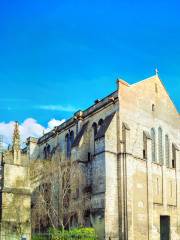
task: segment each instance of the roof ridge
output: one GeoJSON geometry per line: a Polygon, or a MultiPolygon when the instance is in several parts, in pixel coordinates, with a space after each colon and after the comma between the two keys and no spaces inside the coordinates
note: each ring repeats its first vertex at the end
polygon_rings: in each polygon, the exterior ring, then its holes
{"type": "Polygon", "coordinates": [[[151,76],[139,81],[129,85],[132,86],[133,86],[148,80],[153,78],[158,77],[158,78],[160,77],[156,75],[152,75],[154,76],[151,76]]]}

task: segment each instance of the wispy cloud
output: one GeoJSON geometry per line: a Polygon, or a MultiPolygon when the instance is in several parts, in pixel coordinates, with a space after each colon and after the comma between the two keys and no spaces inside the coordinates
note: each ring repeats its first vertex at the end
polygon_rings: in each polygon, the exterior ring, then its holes
{"type": "Polygon", "coordinates": [[[69,112],[73,112],[77,111],[77,108],[74,107],[70,105],[65,106],[59,105],[38,105],[40,106],[35,106],[35,108],[44,110],[53,111],[58,111],[69,112]]]}
{"type": "Polygon", "coordinates": [[[5,99],[0,99],[0,109],[3,110],[9,110],[7,111],[14,110],[30,109],[28,110],[37,109],[49,111],[56,111],[69,112],[71,113],[77,111],[77,110],[78,109],[71,105],[65,105],[53,104],[35,105],[33,106],[32,104],[28,103],[28,100],[26,99],[9,99],[3,98],[5,99]],[[25,105],[24,102],[27,102],[25,105]]]}
{"type": "MultiPolygon", "coordinates": [[[[62,124],[66,120],[62,119],[63,120],[52,119],[47,123],[47,127],[45,127],[43,126],[34,119],[32,118],[27,118],[21,123],[19,127],[21,136],[21,143],[24,143],[29,136],[35,137],[39,138],[38,137],[42,136],[43,132],[48,132],[54,128],[56,126],[58,126],[62,124]]],[[[12,121],[10,122],[0,122],[0,135],[4,136],[3,137],[3,145],[5,148],[10,144],[12,143],[12,138],[14,126],[15,123],[12,121]]]]}

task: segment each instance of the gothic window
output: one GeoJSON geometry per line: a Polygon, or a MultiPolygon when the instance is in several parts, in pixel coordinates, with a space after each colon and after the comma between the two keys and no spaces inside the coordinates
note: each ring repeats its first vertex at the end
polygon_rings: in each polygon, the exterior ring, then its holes
{"type": "Polygon", "coordinates": [[[71,147],[74,141],[74,131],[71,131],[70,133],[70,137],[71,147]]]}
{"type": "Polygon", "coordinates": [[[176,168],[176,149],[173,143],[172,145],[172,168],[176,168]]]}
{"type": "Polygon", "coordinates": [[[49,159],[51,154],[51,148],[49,144],[45,144],[47,145],[45,146],[43,151],[44,153],[44,159],[49,159]]]}
{"type": "Polygon", "coordinates": [[[170,153],[169,150],[170,146],[169,143],[169,138],[167,134],[165,137],[165,150],[166,162],[166,166],[169,167],[170,167],[170,163],[169,161],[170,155],[169,157],[170,153]]]}
{"type": "Polygon", "coordinates": [[[159,159],[159,163],[162,164],[163,164],[163,149],[162,134],[162,129],[160,126],[158,129],[158,147],[159,159]]]}
{"type": "Polygon", "coordinates": [[[50,158],[51,152],[51,148],[49,144],[48,144],[46,148],[47,156],[48,160],[50,158]]]}
{"type": "Polygon", "coordinates": [[[98,123],[98,127],[99,126],[103,125],[104,122],[103,119],[100,119],[98,123]]]}
{"type": "Polygon", "coordinates": [[[44,159],[47,159],[47,150],[45,145],[43,152],[44,152],[44,159]]]}
{"type": "Polygon", "coordinates": [[[147,159],[147,138],[144,132],[143,133],[143,159],[147,159]]]}
{"type": "Polygon", "coordinates": [[[65,137],[66,147],[66,155],[67,159],[69,159],[71,154],[71,142],[70,135],[68,132],[65,137]]]}
{"type": "Polygon", "coordinates": [[[104,123],[104,121],[105,120],[101,119],[98,121],[98,131],[104,123]]]}
{"type": "Polygon", "coordinates": [[[155,130],[153,127],[151,130],[152,145],[152,162],[156,162],[156,138],[155,140],[156,136],[155,134],[155,130]]]}

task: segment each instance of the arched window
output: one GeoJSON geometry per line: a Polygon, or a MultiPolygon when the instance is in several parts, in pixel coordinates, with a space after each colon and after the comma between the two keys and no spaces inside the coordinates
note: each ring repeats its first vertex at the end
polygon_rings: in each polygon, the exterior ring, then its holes
{"type": "Polygon", "coordinates": [[[47,150],[45,145],[43,152],[44,154],[44,159],[47,159],[47,150]]]}
{"type": "Polygon", "coordinates": [[[98,123],[98,127],[99,126],[103,125],[104,121],[103,119],[100,119],[98,123]]]}
{"type": "Polygon", "coordinates": [[[143,133],[143,159],[147,159],[147,138],[144,132],[143,133]]]}
{"type": "Polygon", "coordinates": [[[165,137],[165,153],[166,157],[165,155],[166,159],[166,166],[169,167],[170,167],[170,159],[169,161],[170,156],[170,152],[169,147],[170,149],[169,138],[167,134],[165,137]]]}
{"type": "Polygon", "coordinates": [[[66,155],[67,159],[69,159],[71,154],[71,142],[70,135],[68,132],[65,137],[66,147],[66,155]]]}
{"type": "Polygon", "coordinates": [[[156,162],[156,138],[155,140],[156,137],[154,128],[152,128],[151,131],[152,145],[152,162],[156,162]]]}
{"type": "Polygon", "coordinates": [[[172,168],[176,168],[176,149],[174,144],[172,144],[172,168]]]}
{"type": "Polygon", "coordinates": [[[162,164],[163,164],[163,149],[162,134],[162,129],[160,126],[158,129],[158,147],[159,159],[159,163],[162,164]]]}
{"type": "Polygon", "coordinates": [[[49,144],[45,144],[47,145],[45,146],[43,151],[44,153],[44,159],[49,159],[51,155],[51,148],[49,144]]]}
{"type": "Polygon", "coordinates": [[[47,157],[49,160],[51,153],[51,148],[49,144],[46,146],[47,157]]]}
{"type": "Polygon", "coordinates": [[[92,126],[94,133],[94,139],[97,133],[97,123],[94,122],[92,126]]]}

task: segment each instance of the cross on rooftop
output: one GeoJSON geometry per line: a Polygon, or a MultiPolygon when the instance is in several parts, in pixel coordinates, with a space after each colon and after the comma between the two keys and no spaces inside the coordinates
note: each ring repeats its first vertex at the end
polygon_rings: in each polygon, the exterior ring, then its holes
{"type": "Polygon", "coordinates": [[[155,71],[156,76],[158,76],[159,70],[158,72],[158,68],[156,68],[155,71]]]}

